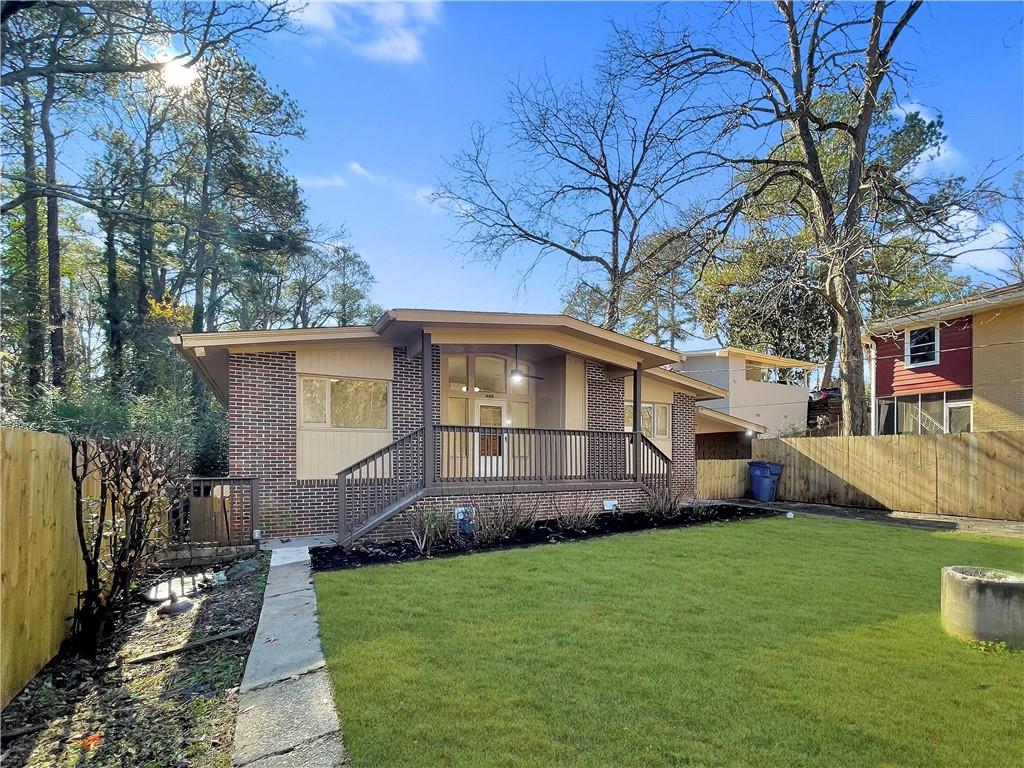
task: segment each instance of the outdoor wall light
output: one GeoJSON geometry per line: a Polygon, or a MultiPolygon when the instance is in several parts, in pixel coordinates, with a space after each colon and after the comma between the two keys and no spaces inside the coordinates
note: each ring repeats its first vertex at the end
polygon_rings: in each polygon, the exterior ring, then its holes
{"type": "Polygon", "coordinates": [[[752,437],[754,434],[753,430],[749,429],[746,430],[746,434],[748,437],[752,437]]]}

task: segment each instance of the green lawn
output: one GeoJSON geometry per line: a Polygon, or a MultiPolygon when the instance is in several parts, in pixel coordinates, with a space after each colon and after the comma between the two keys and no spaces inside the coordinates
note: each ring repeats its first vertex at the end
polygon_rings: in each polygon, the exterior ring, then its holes
{"type": "Polygon", "coordinates": [[[315,579],[325,651],[353,767],[456,766],[786,766],[965,766],[1021,768],[1024,751],[1024,653],[985,649],[944,636],[939,623],[939,568],[952,563],[1024,569],[1023,543],[833,519],[767,519],[618,536],[566,544],[318,574],[315,579]]]}

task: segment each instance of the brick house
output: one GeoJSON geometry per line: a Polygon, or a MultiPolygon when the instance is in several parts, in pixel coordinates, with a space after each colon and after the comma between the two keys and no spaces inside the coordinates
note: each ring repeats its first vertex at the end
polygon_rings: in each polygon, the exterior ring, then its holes
{"type": "MultiPolygon", "coordinates": [[[[547,515],[566,505],[615,503],[622,509],[637,508],[663,487],[686,499],[694,496],[696,471],[694,440],[698,401],[722,398],[722,389],[668,369],[682,355],[566,316],[396,309],[385,313],[371,326],[182,334],[170,341],[207,382],[228,411],[230,476],[254,479],[261,537],[336,535],[346,543],[366,535],[378,539],[403,538],[409,533],[409,512],[429,508],[450,515],[456,507],[474,505],[481,510],[512,497],[547,515]]],[[[251,512],[235,510],[235,526],[249,526],[251,512]]]]}
{"type": "Polygon", "coordinates": [[[868,348],[872,405],[872,434],[922,434],[1024,429],[1024,283],[1019,283],[871,324],[866,341],[868,348]]]}

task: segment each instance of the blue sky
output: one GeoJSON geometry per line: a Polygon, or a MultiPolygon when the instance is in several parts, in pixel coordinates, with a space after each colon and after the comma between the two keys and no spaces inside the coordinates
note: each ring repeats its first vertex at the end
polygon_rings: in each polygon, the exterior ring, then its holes
{"type": "MultiPolygon", "coordinates": [[[[549,260],[523,288],[518,275],[528,259],[509,260],[497,268],[472,261],[450,242],[456,233],[453,219],[426,199],[446,169],[444,161],[466,145],[472,121],[491,123],[502,119],[508,80],[536,75],[546,67],[558,80],[586,77],[598,51],[610,40],[610,19],[624,25],[646,17],[656,6],[643,3],[538,2],[363,4],[313,2],[303,13],[304,35],[283,34],[262,42],[253,56],[270,81],[288,91],[306,112],[307,139],[290,144],[288,166],[304,186],[312,223],[347,227],[350,242],[366,257],[378,279],[374,298],[384,306],[417,306],[514,311],[559,311],[567,276],[564,263],[549,260]]],[[[1022,62],[1022,5],[1018,3],[931,2],[917,14],[913,31],[902,39],[902,57],[915,68],[908,98],[926,110],[942,112],[949,141],[936,163],[952,171],[969,174],[991,161],[1020,157],[1024,127],[1024,80],[1022,62]]],[[[675,3],[667,11],[701,22],[712,8],[698,3],[675,3]]],[[[976,256],[991,268],[993,255],[976,256]]]]}

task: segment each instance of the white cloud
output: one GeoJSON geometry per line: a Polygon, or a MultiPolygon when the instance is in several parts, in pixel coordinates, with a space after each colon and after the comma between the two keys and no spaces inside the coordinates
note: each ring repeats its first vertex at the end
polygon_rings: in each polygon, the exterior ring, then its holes
{"type": "Polygon", "coordinates": [[[348,170],[354,175],[363,178],[372,182],[376,182],[382,179],[384,177],[378,177],[374,174],[370,173],[367,169],[358,162],[353,160],[348,163],[348,170]]]}
{"type": "Polygon", "coordinates": [[[357,2],[322,0],[311,0],[298,15],[299,22],[312,33],[312,42],[319,44],[328,41],[340,42],[356,54],[369,59],[405,63],[420,61],[423,57],[423,39],[432,28],[440,23],[440,0],[412,0],[408,2],[392,2],[385,0],[372,0],[368,2],[357,2]]]}
{"type": "Polygon", "coordinates": [[[985,222],[976,213],[964,211],[954,216],[952,224],[960,234],[961,242],[935,249],[954,257],[953,268],[957,273],[968,274],[973,271],[981,272],[987,275],[992,275],[1010,266],[1007,250],[1012,242],[1011,232],[1003,222],[985,222]]]}
{"type": "Polygon", "coordinates": [[[300,185],[305,188],[334,188],[345,187],[348,183],[344,177],[339,174],[332,174],[330,175],[320,176],[316,175],[305,177],[300,177],[298,181],[300,185]]]}

